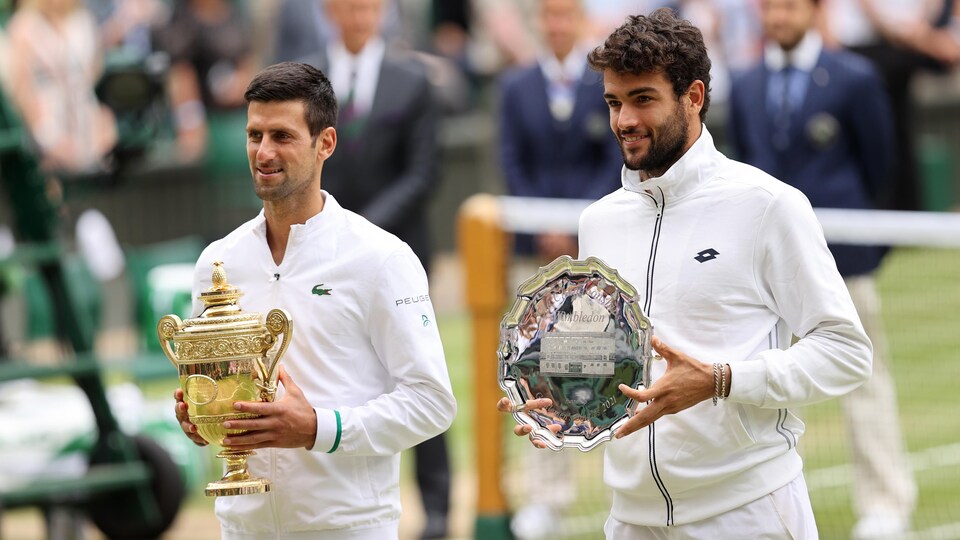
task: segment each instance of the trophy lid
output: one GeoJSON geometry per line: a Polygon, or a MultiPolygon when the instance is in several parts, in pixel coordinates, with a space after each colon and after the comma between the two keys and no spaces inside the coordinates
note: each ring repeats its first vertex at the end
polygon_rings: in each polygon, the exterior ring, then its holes
{"type": "Polygon", "coordinates": [[[244,312],[237,301],[243,294],[240,289],[228,283],[223,261],[214,261],[212,276],[212,285],[208,290],[201,293],[197,298],[201,300],[205,306],[199,317],[188,319],[184,321],[187,327],[217,325],[227,325],[235,328],[246,327],[253,325],[263,326],[261,314],[254,312],[244,312]]]}
{"type": "MultiPolygon", "coordinates": [[[[220,362],[251,361],[255,363],[256,373],[260,380],[257,384],[261,391],[261,397],[275,394],[275,374],[276,362],[287,347],[292,330],[292,320],[287,312],[279,308],[271,309],[265,316],[257,312],[244,312],[238,304],[239,297],[243,295],[239,288],[228,283],[223,263],[219,261],[213,263],[212,286],[196,297],[206,305],[199,316],[183,320],[172,314],[163,316],[158,323],[158,336],[165,354],[180,369],[184,365],[208,364],[220,362]],[[267,356],[273,348],[271,363],[265,364],[267,356]],[[282,335],[282,341],[276,341],[282,335]]],[[[223,369],[253,369],[253,363],[228,367],[223,369]]]]}

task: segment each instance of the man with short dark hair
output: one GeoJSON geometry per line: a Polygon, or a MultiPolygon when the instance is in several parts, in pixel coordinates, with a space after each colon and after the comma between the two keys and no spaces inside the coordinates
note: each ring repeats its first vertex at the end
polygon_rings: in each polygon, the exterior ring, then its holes
{"type": "MultiPolygon", "coordinates": [[[[337,101],[324,73],[306,64],[284,63],[265,68],[251,82],[244,97],[248,100],[247,153],[256,193],[263,201],[262,213],[205,249],[196,266],[194,296],[210,287],[212,261],[222,261],[231,284],[244,291],[244,310],[264,313],[277,306],[287,310],[295,322],[295,332],[280,368],[280,391],[275,402],[240,402],[236,411],[259,415],[256,419],[228,421],[224,428],[246,431],[222,441],[232,449],[261,449],[247,460],[252,474],[272,480],[271,493],[217,499],[216,509],[225,539],[290,539],[375,540],[397,538],[400,513],[399,478],[400,452],[446,430],[457,412],[423,269],[410,247],[360,216],[341,207],[332,195],[321,189],[321,171],[337,145],[337,101]]],[[[188,418],[182,391],[176,391],[176,412],[185,433],[198,444],[205,444],[188,418]]]]}
{"type": "MultiPolygon", "coordinates": [[[[796,446],[804,427],[790,409],[848,393],[868,379],[871,367],[871,347],[809,203],[800,192],[753,167],[729,159],[719,152],[703,122],[709,105],[710,64],[700,31],[665,8],[646,16],[632,16],[588,56],[591,67],[602,72],[611,125],[623,153],[622,188],[588,207],[579,218],[580,257],[596,256],[613,267],[639,290],[642,307],[654,325],[653,346],[663,359],[651,363],[652,386],[641,391],[621,384],[620,390],[641,405],[605,448],[604,480],[613,490],[612,510],[604,528],[607,539],[686,538],[817,538],[817,530],[796,446]],[[800,339],[791,346],[791,333],[800,339]]],[[[550,407],[550,400],[529,400],[526,408],[550,407]]],[[[529,435],[531,427],[516,426],[516,435],[529,435]]],[[[507,398],[497,408],[510,410],[507,398]]]]}

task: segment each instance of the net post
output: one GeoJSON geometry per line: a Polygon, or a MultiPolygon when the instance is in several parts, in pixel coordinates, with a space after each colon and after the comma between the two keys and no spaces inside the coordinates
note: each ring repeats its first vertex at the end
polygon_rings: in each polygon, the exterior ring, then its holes
{"type": "Polygon", "coordinates": [[[471,316],[472,354],[474,389],[474,425],[485,434],[475,438],[477,485],[476,519],[474,537],[495,540],[511,538],[507,505],[501,486],[501,465],[503,461],[503,415],[495,409],[495,403],[501,395],[496,375],[496,351],[499,341],[499,321],[502,316],[506,294],[508,251],[508,235],[501,226],[499,202],[495,196],[487,194],[475,194],[463,202],[458,213],[458,246],[465,279],[465,300],[471,316]]]}

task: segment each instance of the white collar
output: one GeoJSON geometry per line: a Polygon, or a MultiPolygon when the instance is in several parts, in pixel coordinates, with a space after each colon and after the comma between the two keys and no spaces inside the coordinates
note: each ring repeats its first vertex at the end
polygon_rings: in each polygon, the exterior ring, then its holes
{"type": "Polygon", "coordinates": [[[793,50],[786,52],[777,43],[767,41],[764,48],[764,60],[767,67],[770,71],[781,71],[788,62],[794,67],[802,71],[811,72],[816,66],[823,48],[823,40],[818,31],[809,30],[793,50]]]}
{"type": "Polygon", "coordinates": [[[374,36],[366,43],[359,53],[355,54],[348,51],[341,40],[331,40],[328,46],[328,52],[331,63],[341,63],[346,62],[349,64],[354,63],[359,66],[371,62],[379,63],[382,59],[385,52],[385,42],[380,36],[374,36]]]}
{"type": "Polygon", "coordinates": [[[687,152],[662,175],[641,181],[639,171],[629,169],[624,165],[621,175],[622,183],[625,190],[637,193],[649,193],[659,200],[680,198],[694,191],[707,181],[713,178],[721,160],[726,158],[716,149],[713,139],[706,126],[702,124],[702,133],[687,152]]]}
{"type": "Polygon", "coordinates": [[[552,83],[560,83],[565,80],[568,81],[579,81],[582,77],[587,66],[586,57],[587,53],[584,47],[580,46],[575,46],[562,62],[551,52],[545,51],[538,57],[538,62],[546,80],[552,83]]]}
{"type": "MultiPolygon", "coordinates": [[[[328,236],[327,242],[334,243],[337,237],[336,231],[345,218],[345,211],[334,196],[321,189],[321,194],[325,200],[322,210],[301,224],[292,224],[288,242],[309,237],[322,232],[328,236]]],[[[259,233],[266,238],[266,221],[264,212],[262,209],[257,217],[255,226],[259,233]]]]}
{"type": "Polygon", "coordinates": [[[363,48],[359,53],[355,55],[349,52],[340,40],[331,41],[327,48],[329,63],[329,77],[335,93],[341,102],[345,100],[350,90],[352,72],[356,69],[356,76],[354,100],[355,106],[362,112],[368,111],[372,105],[382,63],[386,49],[384,40],[378,36],[374,36],[363,48]]]}

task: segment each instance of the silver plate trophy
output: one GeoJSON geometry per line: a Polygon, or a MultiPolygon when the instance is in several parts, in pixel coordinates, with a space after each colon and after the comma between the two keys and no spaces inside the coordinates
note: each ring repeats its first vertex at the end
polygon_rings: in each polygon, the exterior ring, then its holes
{"type": "Polygon", "coordinates": [[[613,432],[631,416],[637,404],[617,389],[621,383],[637,388],[648,386],[651,350],[652,325],[641,309],[636,289],[600,260],[593,257],[580,261],[564,255],[542,268],[519,287],[516,302],[501,321],[498,382],[513,404],[517,423],[533,425],[533,435],[555,451],[569,447],[587,451],[612,438],[613,432]],[[520,410],[527,400],[549,397],[554,402],[548,409],[520,410]],[[547,427],[553,424],[561,425],[561,430],[557,436],[547,427]]]}

